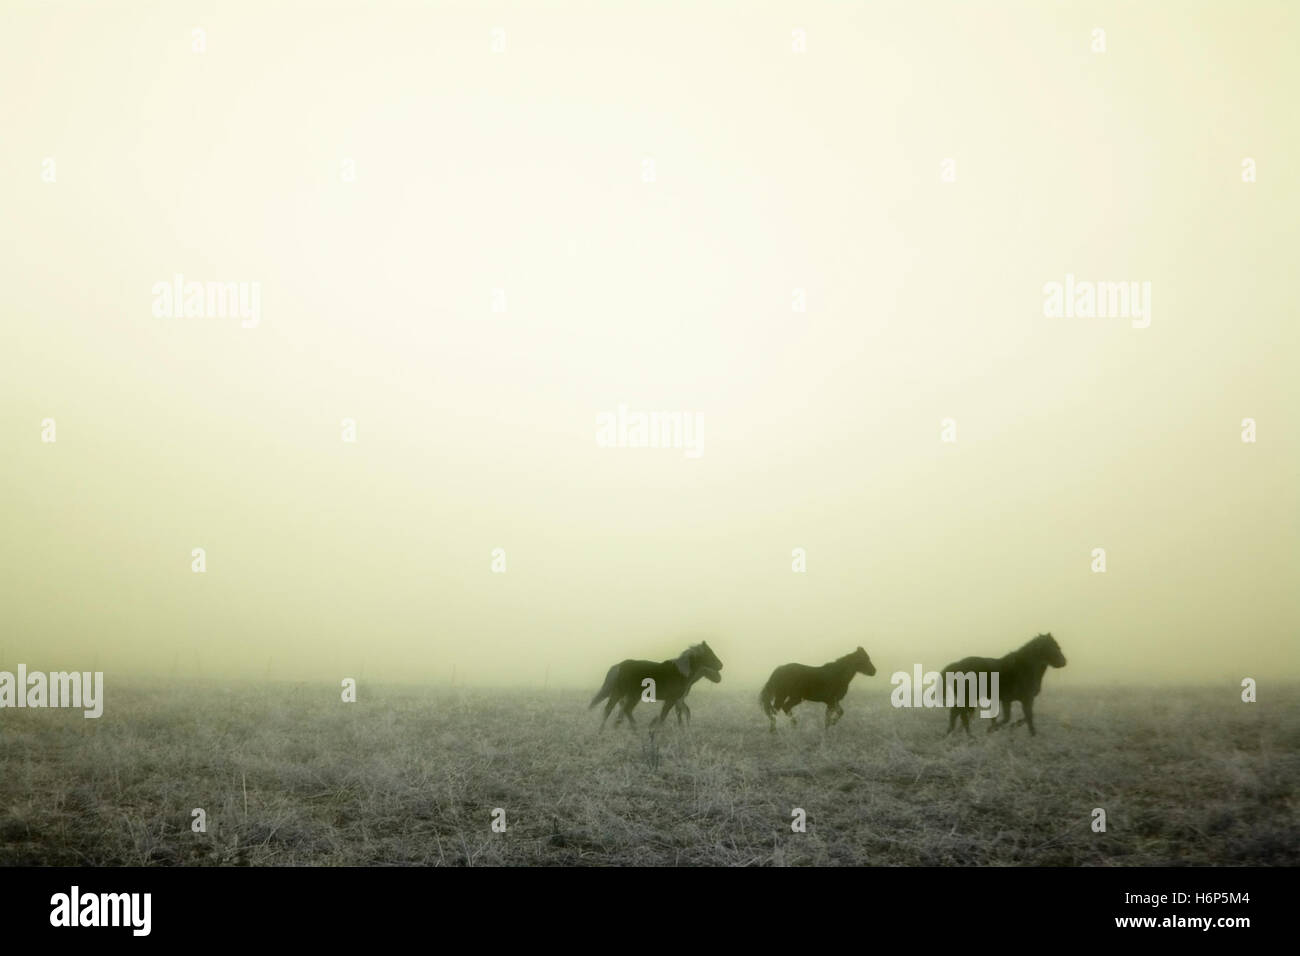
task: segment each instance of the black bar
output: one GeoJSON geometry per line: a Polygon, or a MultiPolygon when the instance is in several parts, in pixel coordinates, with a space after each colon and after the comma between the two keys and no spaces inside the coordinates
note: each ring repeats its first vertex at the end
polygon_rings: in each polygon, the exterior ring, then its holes
{"type": "Polygon", "coordinates": [[[600,947],[602,927],[654,939],[647,913],[684,910],[685,927],[716,930],[730,941],[732,934],[798,932],[803,920],[834,917],[845,932],[869,932],[871,940],[899,939],[924,947],[993,940],[1009,930],[1054,933],[1057,937],[1187,941],[1198,937],[1224,944],[1286,929],[1291,917],[1282,914],[1293,897],[1294,870],[1281,868],[823,868],[773,873],[770,868],[677,870],[546,868],[87,868],[0,869],[6,940],[60,937],[185,940],[289,940],[299,943],[375,942],[392,931],[432,930],[442,939],[453,925],[472,939],[515,935],[536,945],[556,933],[600,947]],[[132,927],[52,927],[53,897],[75,886],[83,902],[88,893],[150,893],[148,937],[135,937],[132,927]],[[1162,925],[1164,920],[1247,918],[1248,926],[1162,925]],[[1155,919],[1152,926],[1117,925],[1125,918],[1155,919]]]}

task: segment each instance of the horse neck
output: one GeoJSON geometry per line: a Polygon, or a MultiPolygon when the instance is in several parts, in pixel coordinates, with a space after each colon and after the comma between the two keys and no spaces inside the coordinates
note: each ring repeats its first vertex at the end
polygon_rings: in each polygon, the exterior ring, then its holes
{"type": "Polygon", "coordinates": [[[1025,657],[1031,664],[1035,672],[1041,675],[1048,667],[1048,649],[1045,647],[1036,646],[1031,649],[1026,649],[1025,657]]]}
{"type": "Polygon", "coordinates": [[[833,661],[829,666],[833,674],[846,683],[850,682],[858,670],[851,656],[833,661]]]}
{"type": "Polygon", "coordinates": [[[1019,663],[1036,683],[1040,681],[1048,666],[1046,658],[1025,649],[1021,649],[1008,655],[1003,659],[1006,664],[1019,663]]]}

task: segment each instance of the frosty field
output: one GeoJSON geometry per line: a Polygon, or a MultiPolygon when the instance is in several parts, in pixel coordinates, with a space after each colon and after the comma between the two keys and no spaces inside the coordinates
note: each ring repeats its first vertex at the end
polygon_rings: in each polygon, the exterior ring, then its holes
{"type": "Polygon", "coordinates": [[[862,680],[844,701],[846,717],[828,732],[822,729],[822,707],[805,704],[773,735],[748,688],[709,685],[690,697],[694,720],[688,731],[671,722],[649,742],[650,707],[637,708],[639,728],[599,728],[599,712],[585,709],[591,689],[509,691],[362,685],[359,702],[344,705],[336,688],[323,684],[138,684],[114,689],[99,720],[62,710],[0,712],[0,865],[1152,865],[1294,865],[1300,862],[1300,829],[1295,790],[1300,774],[1300,696],[1276,687],[1258,704],[1242,704],[1233,687],[1169,691],[1155,697],[1130,689],[1046,689],[1038,701],[1038,737],[1019,729],[944,739],[944,713],[890,708],[885,685],[862,680]],[[206,833],[193,832],[194,809],[205,810],[206,833]],[[792,832],[796,807],[806,812],[806,832],[792,832]],[[1097,807],[1105,811],[1106,832],[1092,829],[1097,807]]]}

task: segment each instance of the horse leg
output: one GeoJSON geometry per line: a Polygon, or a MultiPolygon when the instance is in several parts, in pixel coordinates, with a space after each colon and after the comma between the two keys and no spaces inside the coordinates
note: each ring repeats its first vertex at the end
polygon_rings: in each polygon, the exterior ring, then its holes
{"type": "Polygon", "coordinates": [[[1011,718],[1012,702],[1008,701],[1004,707],[1000,706],[1000,713],[991,722],[990,730],[1007,726],[1011,718]]]}
{"type": "Polygon", "coordinates": [[[1028,709],[1022,700],[1022,717],[1011,724],[1011,727],[1017,727],[1025,725],[1028,713],[1028,709]]]}
{"type": "MultiPolygon", "coordinates": [[[[668,700],[664,703],[659,715],[654,718],[651,723],[655,726],[661,726],[665,723],[670,710],[672,710],[676,701],[668,700]]],[[[678,717],[680,723],[680,713],[678,717]]]]}
{"type": "Polygon", "coordinates": [[[826,706],[826,728],[828,729],[839,720],[843,713],[837,702],[828,702],[826,706]]]}
{"type": "Polygon", "coordinates": [[[784,702],[786,698],[784,692],[777,691],[770,701],[769,716],[771,724],[771,729],[774,733],[777,728],[776,714],[782,711],[784,702]]]}
{"type": "Polygon", "coordinates": [[[825,723],[825,729],[829,729],[833,721],[832,720],[834,711],[831,703],[826,704],[825,723]]]}
{"type": "Polygon", "coordinates": [[[635,693],[630,693],[624,700],[623,706],[620,715],[620,721],[624,716],[628,720],[630,729],[635,727],[635,721],[632,714],[632,710],[636,705],[639,699],[635,693]]]}
{"type": "Polygon", "coordinates": [[[1036,732],[1033,721],[1033,706],[1032,697],[1022,701],[1022,706],[1024,714],[1023,718],[1029,729],[1031,736],[1035,736],[1036,732]]]}
{"type": "Polygon", "coordinates": [[[1009,718],[1010,706],[1004,708],[1000,708],[1000,713],[991,719],[987,730],[990,734],[1005,724],[1009,718]]]}
{"type": "Polygon", "coordinates": [[[678,701],[676,705],[677,716],[680,727],[682,724],[683,713],[685,716],[685,725],[689,728],[691,713],[684,699],[678,701]]]}
{"type": "Polygon", "coordinates": [[[793,697],[787,697],[781,707],[784,712],[790,719],[792,726],[797,726],[797,721],[792,712],[793,707],[800,703],[800,699],[793,697]]]}
{"type": "Polygon", "coordinates": [[[970,715],[969,710],[963,709],[960,712],[962,723],[967,736],[970,736],[970,715]]]}
{"type": "Polygon", "coordinates": [[[955,728],[958,717],[957,709],[955,707],[949,709],[949,719],[948,728],[945,734],[945,737],[950,735],[955,728]]]}
{"type": "MultiPolygon", "coordinates": [[[[604,713],[601,724],[601,730],[603,730],[610,715],[619,701],[619,697],[611,697],[607,702],[604,709],[604,713]]],[[[619,719],[621,721],[621,714],[619,719]]],[[[618,722],[616,719],[616,726],[618,722]]]]}

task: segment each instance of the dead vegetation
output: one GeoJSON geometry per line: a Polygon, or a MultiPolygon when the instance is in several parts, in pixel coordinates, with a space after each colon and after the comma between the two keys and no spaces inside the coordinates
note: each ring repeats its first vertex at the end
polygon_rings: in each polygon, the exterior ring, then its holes
{"type": "Polygon", "coordinates": [[[945,740],[942,712],[892,709],[879,689],[853,688],[841,723],[826,733],[815,718],[770,734],[749,690],[710,687],[693,700],[694,728],[667,726],[650,748],[643,730],[605,729],[585,706],[589,691],[521,692],[367,686],[359,704],[342,704],[336,690],[325,685],[140,687],[117,689],[99,721],[66,711],[6,711],[0,715],[0,865],[1071,865],[1228,864],[1295,865],[1300,862],[1295,786],[1300,774],[1300,698],[1290,692],[1283,703],[1243,705],[1232,690],[1172,690],[1155,699],[1130,690],[1045,692],[1037,739],[1016,731],[945,740]],[[191,810],[207,810],[207,833],[191,832],[191,810]],[[807,832],[791,832],[794,808],[807,811],[807,832]],[[1093,809],[1106,810],[1106,833],[1092,831],[1093,809]],[[495,808],[505,810],[505,833],[491,828],[495,808]]]}

